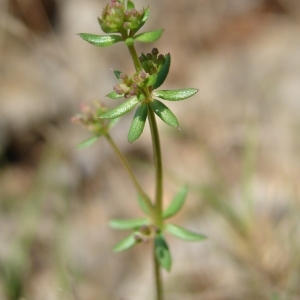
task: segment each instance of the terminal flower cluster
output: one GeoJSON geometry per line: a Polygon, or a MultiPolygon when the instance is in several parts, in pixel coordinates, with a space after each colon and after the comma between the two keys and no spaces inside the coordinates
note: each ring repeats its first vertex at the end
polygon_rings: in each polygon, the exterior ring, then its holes
{"type": "Polygon", "coordinates": [[[111,128],[113,124],[112,120],[99,119],[100,116],[104,114],[107,110],[107,108],[99,101],[95,101],[93,106],[83,103],[80,104],[81,111],[82,112],[72,117],[71,121],[75,124],[79,124],[83,126],[84,127],[95,136],[98,137],[107,133],[111,128]]]}
{"type": "Polygon", "coordinates": [[[107,4],[102,13],[102,18],[98,20],[102,30],[106,33],[120,32],[123,30],[135,29],[139,27],[142,22],[143,17],[145,13],[145,9],[141,10],[136,10],[132,2],[128,1],[128,5],[127,9],[125,8],[124,1],[120,0],[109,0],[111,1],[107,4]]]}
{"type": "Polygon", "coordinates": [[[151,52],[152,53],[147,53],[146,56],[143,52],[139,58],[142,67],[146,73],[151,74],[157,73],[161,68],[165,61],[165,56],[161,54],[159,54],[159,52],[157,48],[153,48],[151,52]]]}

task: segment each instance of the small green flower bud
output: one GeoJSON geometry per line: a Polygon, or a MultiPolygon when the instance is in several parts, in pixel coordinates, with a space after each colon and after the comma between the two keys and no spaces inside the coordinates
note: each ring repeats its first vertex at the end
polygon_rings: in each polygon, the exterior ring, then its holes
{"type": "Polygon", "coordinates": [[[155,56],[157,56],[159,52],[157,48],[153,48],[151,52],[153,56],[157,57],[155,56]]]}
{"type": "Polygon", "coordinates": [[[112,32],[117,32],[122,28],[125,16],[125,8],[123,3],[119,2],[119,0],[109,0],[111,1],[107,4],[102,13],[102,21],[105,27],[109,28],[112,32]]]}
{"type": "Polygon", "coordinates": [[[158,61],[159,63],[163,63],[165,59],[164,55],[160,54],[158,57],[158,61]]]}

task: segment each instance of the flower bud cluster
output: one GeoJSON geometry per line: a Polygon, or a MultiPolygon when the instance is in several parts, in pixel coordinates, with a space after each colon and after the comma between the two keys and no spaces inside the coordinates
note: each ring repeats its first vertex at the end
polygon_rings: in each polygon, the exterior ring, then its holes
{"type": "Polygon", "coordinates": [[[137,72],[131,77],[124,73],[121,73],[119,77],[119,81],[120,83],[115,85],[113,89],[116,93],[120,95],[124,95],[125,98],[130,98],[130,97],[139,95],[140,91],[140,88],[144,86],[145,81],[147,77],[146,73],[142,70],[143,71],[137,72]]]}
{"type": "Polygon", "coordinates": [[[147,53],[146,55],[142,53],[142,54],[139,58],[141,64],[145,72],[149,74],[153,74],[159,72],[165,61],[165,59],[164,55],[160,54],[157,48],[153,48],[151,52],[152,53],[147,53]]]}
{"type": "Polygon", "coordinates": [[[105,32],[109,31],[110,32],[119,32],[125,29],[125,30],[138,28],[141,23],[142,19],[144,15],[145,9],[138,11],[134,8],[126,9],[122,0],[109,0],[111,1],[107,4],[102,13],[102,18],[100,22],[102,28],[105,32]]]}
{"type": "Polygon", "coordinates": [[[124,20],[123,27],[125,30],[138,28],[140,24],[144,14],[144,10],[137,11],[134,7],[133,9],[131,9],[125,10],[124,15],[125,16],[124,20]]]}
{"type": "Polygon", "coordinates": [[[98,117],[107,111],[104,105],[98,101],[96,101],[93,107],[85,103],[81,103],[80,106],[82,113],[76,115],[72,117],[71,121],[76,124],[80,124],[84,126],[87,130],[96,135],[100,135],[106,132],[109,121],[102,119],[98,117]]]}

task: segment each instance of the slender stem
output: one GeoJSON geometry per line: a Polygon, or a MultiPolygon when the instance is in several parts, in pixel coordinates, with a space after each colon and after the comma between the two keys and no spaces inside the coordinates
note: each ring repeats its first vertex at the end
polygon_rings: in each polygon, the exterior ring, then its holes
{"type": "MultiPolygon", "coordinates": [[[[133,61],[133,63],[137,72],[141,71],[142,68],[135,48],[134,45],[127,45],[127,47],[130,53],[131,57],[133,61]]],[[[124,42],[125,42],[128,37],[129,37],[127,31],[124,30],[121,34],[123,38],[124,42]]]]}
{"type": "MultiPolygon", "coordinates": [[[[158,130],[155,115],[153,110],[149,104],[148,106],[148,117],[149,123],[152,139],[153,150],[155,169],[155,179],[156,183],[155,200],[155,209],[153,219],[153,221],[158,228],[161,229],[163,224],[162,212],[163,206],[162,198],[163,190],[163,178],[162,159],[160,143],[158,130]]],[[[156,300],[163,300],[163,287],[161,275],[161,268],[155,254],[155,248],[153,248],[154,271],[156,291],[156,300]]],[[[134,45],[128,45],[128,49],[132,58],[135,68],[137,72],[143,70],[140,62],[134,45]]],[[[150,93],[148,88],[144,90],[146,95],[147,95],[148,101],[151,101],[150,97],[150,93]]],[[[126,39],[126,34],[122,34],[124,39],[126,39]]]]}
{"type": "Polygon", "coordinates": [[[105,136],[110,145],[113,149],[128,173],[132,182],[136,189],[138,193],[142,196],[149,211],[151,218],[156,218],[156,211],[153,206],[149,198],[145,193],[141,186],[140,185],[133,172],[127,161],[109,134],[106,134],[105,136]]]}
{"type": "Polygon", "coordinates": [[[155,253],[155,247],[153,250],[153,256],[155,277],[156,295],[156,300],[163,300],[163,290],[161,274],[161,269],[159,263],[156,258],[155,253]]]}
{"type": "MultiPolygon", "coordinates": [[[[163,224],[162,213],[162,205],[163,181],[163,177],[162,160],[160,143],[158,130],[155,115],[150,105],[148,105],[148,117],[151,133],[152,138],[153,150],[155,169],[156,191],[155,198],[155,205],[156,217],[158,221],[156,224],[161,229],[163,224]]],[[[155,247],[153,253],[154,268],[156,292],[156,300],[163,300],[163,287],[161,273],[161,268],[155,254],[155,247]]]]}
{"type": "Polygon", "coordinates": [[[132,46],[128,46],[128,49],[133,60],[134,65],[137,72],[141,70],[142,69],[141,66],[136,50],[134,46],[135,45],[130,45],[132,46]]]}
{"type": "Polygon", "coordinates": [[[152,138],[153,150],[155,169],[156,191],[155,196],[155,205],[156,215],[159,222],[160,223],[156,224],[160,229],[162,225],[162,205],[163,181],[162,158],[161,154],[161,150],[159,136],[156,120],[154,112],[150,105],[149,107],[148,105],[148,116],[151,133],[152,138]]]}

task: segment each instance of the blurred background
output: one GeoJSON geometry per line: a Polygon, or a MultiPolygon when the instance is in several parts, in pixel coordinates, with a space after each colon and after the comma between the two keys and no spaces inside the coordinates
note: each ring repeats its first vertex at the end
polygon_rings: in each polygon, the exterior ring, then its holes
{"type": "MultiPolygon", "coordinates": [[[[181,132],[160,123],[165,173],[165,203],[169,202],[184,183],[189,186],[188,200],[182,212],[172,221],[193,230],[206,234],[208,239],[200,243],[187,243],[168,237],[174,261],[171,274],[164,273],[167,300],[248,300],[292,300],[300,299],[300,193],[300,0],[202,0],[194,1],[176,0],[135,1],[138,9],[150,5],[150,16],[144,30],[165,29],[162,39],[152,45],[136,45],[139,50],[149,53],[154,45],[164,54],[170,52],[172,57],[171,71],[164,88],[194,87],[201,89],[196,96],[186,101],[168,104],[179,118],[181,132]]],[[[76,34],[82,32],[101,34],[97,21],[106,2],[101,0],[0,0],[0,300],[39,300],[153,299],[153,292],[151,256],[147,245],[141,245],[128,252],[115,254],[110,250],[125,235],[107,228],[111,218],[140,216],[134,189],[111,149],[103,139],[89,148],[78,150],[75,145],[90,136],[84,129],[70,122],[71,117],[78,112],[80,102],[91,103],[98,99],[114,107],[105,97],[115,83],[112,69],[133,73],[130,57],[123,44],[101,50],[81,40],[76,34]]],[[[128,115],[113,129],[112,135],[131,163],[143,187],[153,195],[152,153],[148,127],[140,140],[131,145],[127,143],[126,137],[132,115],[128,115]]]]}

